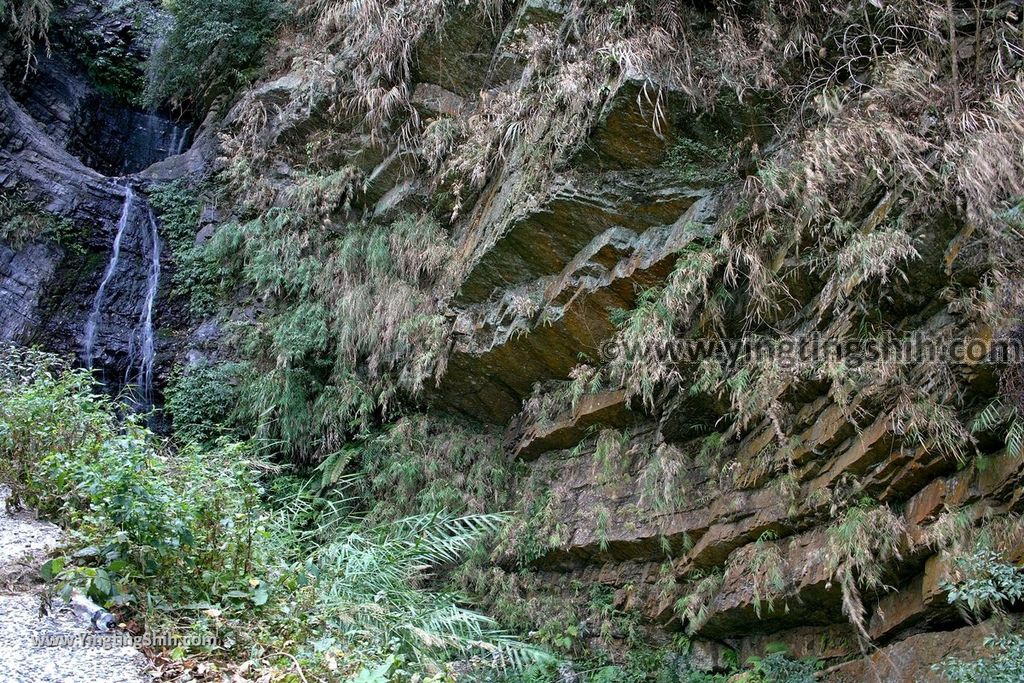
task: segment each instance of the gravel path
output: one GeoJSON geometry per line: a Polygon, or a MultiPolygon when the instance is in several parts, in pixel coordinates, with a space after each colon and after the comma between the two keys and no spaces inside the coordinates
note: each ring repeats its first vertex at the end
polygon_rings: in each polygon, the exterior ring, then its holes
{"type": "MultiPolygon", "coordinates": [[[[148,663],[144,656],[132,647],[103,648],[70,642],[76,638],[86,638],[94,631],[87,621],[70,609],[60,606],[46,616],[40,617],[41,598],[37,590],[17,584],[13,591],[6,586],[0,586],[0,680],[17,683],[144,683],[151,679],[146,674],[148,663]],[[51,641],[46,647],[37,642],[42,637],[51,641]],[[54,645],[53,640],[65,641],[54,645]]],[[[29,513],[7,514],[5,505],[6,491],[0,489],[0,577],[36,571],[40,563],[39,557],[59,544],[62,532],[53,525],[36,519],[29,513]]]]}

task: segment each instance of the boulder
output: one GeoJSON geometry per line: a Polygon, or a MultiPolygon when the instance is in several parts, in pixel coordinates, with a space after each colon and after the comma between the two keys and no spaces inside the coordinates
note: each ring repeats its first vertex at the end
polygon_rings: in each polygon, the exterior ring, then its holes
{"type": "Polygon", "coordinates": [[[823,672],[821,679],[828,683],[860,683],[871,680],[880,680],[889,683],[945,683],[948,679],[939,671],[932,668],[950,656],[970,660],[991,656],[991,651],[985,644],[985,640],[1003,631],[998,623],[989,621],[975,626],[967,626],[949,631],[918,634],[879,649],[863,658],[835,666],[823,672]]]}

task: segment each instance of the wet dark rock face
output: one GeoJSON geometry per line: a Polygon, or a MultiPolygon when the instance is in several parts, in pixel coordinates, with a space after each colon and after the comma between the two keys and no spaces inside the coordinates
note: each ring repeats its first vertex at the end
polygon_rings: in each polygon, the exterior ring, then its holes
{"type": "Polygon", "coordinates": [[[13,340],[23,338],[28,331],[39,328],[37,310],[44,285],[53,277],[55,269],[60,261],[62,253],[56,246],[44,244],[32,244],[18,251],[0,243],[0,339],[13,340]]]}
{"type": "Polygon", "coordinates": [[[99,91],[90,84],[81,64],[68,55],[57,52],[50,55],[41,54],[30,79],[16,79],[11,85],[11,95],[37,123],[53,142],[76,157],[86,166],[107,176],[116,177],[138,172],[165,158],[186,151],[192,128],[186,123],[176,123],[157,113],[139,111],[99,91]]]}
{"type": "MultiPolygon", "coordinates": [[[[108,178],[82,164],[78,159],[56,145],[4,91],[0,96],[0,187],[52,213],[69,219],[76,228],[76,242],[58,245],[47,239],[17,249],[0,243],[0,340],[37,344],[57,352],[81,358],[84,331],[98,289],[111,258],[112,247],[125,201],[125,181],[108,178]]],[[[108,282],[95,336],[93,366],[111,390],[119,390],[127,374],[133,333],[139,325],[150,270],[151,240],[144,196],[140,196],[122,237],[118,262],[108,282]]],[[[176,325],[164,312],[157,297],[155,327],[176,325]]],[[[160,257],[170,271],[169,256],[164,249],[160,257]]],[[[132,181],[138,187],[145,183],[132,181]]]]}
{"type": "MultiPolygon", "coordinates": [[[[88,70],[67,34],[53,37],[51,52],[39,51],[34,69],[26,79],[22,68],[7,68],[0,81],[0,190],[74,226],[74,237],[57,242],[45,235],[18,248],[0,243],[0,340],[35,344],[89,362],[82,357],[83,337],[98,289],[109,266],[128,185],[135,187],[138,204],[123,231],[117,267],[111,270],[97,321],[91,361],[94,369],[112,392],[121,389],[138,357],[138,329],[154,264],[151,257],[153,243],[144,193],[149,181],[131,176],[164,159],[187,150],[191,139],[188,122],[177,123],[155,113],[143,112],[102,92],[90,79],[88,70]]],[[[130,59],[142,59],[149,50],[148,38],[139,34],[125,17],[74,4],[64,10],[55,30],[74,31],[88,25],[91,41],[116,46],[130,59]]],[[[167,306],[169,293],[165,283],[157,294],[153,317],[153,329],[180,327],[173,306],[167,306]]],[[[157,376],[166,376],[173,352],[156,337],[157,376]]],[[[172,267],[166,248],[159,256],[166,284],[172,267]]],[[[188,166],[170,164],[161,174],[165,180],[185,170],[188,166]]],[[[10,47],[0,44],[0,66],[12,64],[10,47]]]]}
{"type": "Polygon", "coordinates": [[[77,258],[70,256],[67,249],[48,241],[27,245],[19,249],[4,244],[0,251],[0,340],[40,342],[47,346],[68,347],[73,344],[71,339],[50,338],[43,332],[50,327],[39,307],[50,296],[56,283],[83,279],[82,271],[104,260],[101,254],[109,248],[109,225],[119,214],[123,193],[115,183],[83,165],[44,134],[34,121],[4,90],[0,90],[0,188],[55,214],[69,219],[82,228],[84,256],[77,258]]]}
{"type": "Polygon", "coordinates": [[[186,146],[190,132],[189,126],[175,124],[157,114],[137,112],[126,109],[110,109],[104,97],[92,97],[87,99],[80,118],[80,123],[71,142],[70,151],[78,157],[87,165],[109,176],[122,176],[138,172],[167,157],[182,153],[186,146]]]}
{"type": "Polygon", "coordinates": [[[89,249],[84,256],[70,255],[43,299],[34,333],[39,342],[56,351],[79,358],[83,364],[91,364],[97,375],[111,391],[118,391],[133,375],[132,338],[138,327],[147,288],[150,248],[145,201],[137,197],[122,237],[118,261],[105,288],[89,359],[84,356],[86,323],[91,313],[97,292],[110,264],[111,244],[115,238],[116,224],[105,226],[90,239],[89,249]]]}

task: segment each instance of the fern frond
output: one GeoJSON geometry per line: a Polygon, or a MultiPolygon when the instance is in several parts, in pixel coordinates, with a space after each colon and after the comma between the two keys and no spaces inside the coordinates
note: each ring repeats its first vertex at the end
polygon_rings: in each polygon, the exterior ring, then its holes
{"type": "Polygon", "coordinates": [[[350,447],[346,449],[333,453],[326,457],[316,469],[321,475],[320,488],[325,489],[337,483],[341,478],[347,466],[351,461],[356,451],[350,447]]]}
{"type": "Polygon", "coordinates": [[[1003,402],[998,398],[994,398],[972,421],[970,425],[971,432],[976,434],[982,432],[988,431],[1001,424],[1006,420],[1003,402]]]}
{"type": "Polygon", "coordinates": [[[1021,420],[1019,416],[1015,416],[1008,431],[1006,439],[1006,451],[1008,455],[1014,458],[1020,458],[1024,450],[1024,420],[1021,420]]]}

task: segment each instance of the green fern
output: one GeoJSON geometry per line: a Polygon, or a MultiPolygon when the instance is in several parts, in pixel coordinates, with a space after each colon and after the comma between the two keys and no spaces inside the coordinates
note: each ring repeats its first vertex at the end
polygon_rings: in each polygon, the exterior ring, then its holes
{"type": "Polygon", "coordinates": [[[973,419],[970,425],[971,432],[975,434],[991,430],[1006,422],[1005,406],[999,398],[995,398],[987,404],[985,408],[973,419]]]}
{"type": "Polygon", "coordinates": [[[416,585],[432,571],[458,562],[487,535],[495,532],[508,521],[504,515],[472,515],[460,517],[439,513],[407,518],[368,529],[353,526],[340,530],[334,540],[321,546],[310,559],[319,569],[317,604],[330,622],[353,640],[383,643],[382,651],[398,650],[407,654],[420,663],[438,665],[454,656],[488,655],[499,667],[517,669],[549,658],[544,652],[520,642],[501,630],[491,618],[460,606],[466,601],[461,596],[444,592],[434,593],[417,589],[416,585]]]}
{"type": "Polygon", "coordinates": [[[1005,442],[1008,455],[1014,458],[1020,458],[1024,448],[1024,421],[1015,413],[1007,434],[1005,442]]]}
{"type": "Polygon", "coordinates": [[[1009,405],[1000,398],[995,398],[971,421],[970,428],[973,434],[993,431],[1005,424],[1009,423],[1004,441],[1007,455],[1018,459],[1024,452],[1024,422],[1020,418],[1019,412],[1015,406],[1009,405]]]}
{"type": "Polygon", "coordinates": [[[355,448],[346,448],[326,457],[315,470],[321,472],[321,478],[320,485],[321,489],[325,489],[336,484],[341,480],[346,468],[353,458],[356,452],[355,448]]]}

